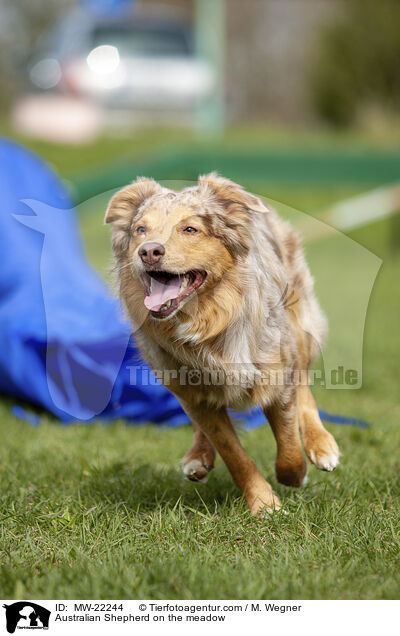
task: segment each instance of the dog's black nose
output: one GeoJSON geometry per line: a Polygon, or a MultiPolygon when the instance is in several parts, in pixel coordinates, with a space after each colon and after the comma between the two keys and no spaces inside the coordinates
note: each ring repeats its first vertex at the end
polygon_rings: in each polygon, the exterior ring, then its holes
{"type": "Polygon", "coordinates": [[[138,253],[143,262],[148,265],[153,265],[157,263],[165,253],[165,248],[161,244],[157,243],[148,242],[143,244],[139,249],[138,253]]]}

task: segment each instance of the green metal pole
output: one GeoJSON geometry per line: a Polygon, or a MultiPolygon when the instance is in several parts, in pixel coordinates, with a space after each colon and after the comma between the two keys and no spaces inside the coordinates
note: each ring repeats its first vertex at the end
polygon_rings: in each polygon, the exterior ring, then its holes
{"type": "Polygon", "coordinates": [[[199,100],[196,115],[196,128],[201,133],[207,131],[214,133],[222,131],[225,123],[225,57],[226,35],[226,15],[225,0],[195,0],[195,24],[196,50],[198,57],[209,63],[215,74],[215,83],[213,92],[207,97],[199,100]]]}

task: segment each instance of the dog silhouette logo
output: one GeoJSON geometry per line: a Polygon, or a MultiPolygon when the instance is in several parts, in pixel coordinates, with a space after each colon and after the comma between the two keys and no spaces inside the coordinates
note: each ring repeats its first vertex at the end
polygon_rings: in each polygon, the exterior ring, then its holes
{"type": "Polygon", "coordinates": [[[45,608],[32,602],[26,601],[20,601],[9,605],[5,604],[3,606],[6,611],[6,627],[8,632],[12,634],[15,632],[16,628],[21,629],[48,629],[49,619],[51,612],[45,608]]]}

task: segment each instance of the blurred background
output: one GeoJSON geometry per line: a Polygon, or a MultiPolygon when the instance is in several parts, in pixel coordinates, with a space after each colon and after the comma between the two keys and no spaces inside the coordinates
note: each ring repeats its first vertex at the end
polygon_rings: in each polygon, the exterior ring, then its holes
{"type": "Polygon", "coordinates": [[[44,138],[78,142],[99,134],[132,127],[168,125],[220,131],[229,126],[255,124],[306,126],[327,125],[341,127],[356,126],[365,130],[376,131],[398,126],[400,90],[398,63],[400,51],[400,6],[389,0],[263,0],[157,0],[60,0],[56,3],[49,0],[2,0],[0,8],[0,77],[3,87],[0,99],[2,112],[23,130],[44,138]],[[64,119],[63,130],[57,130],[56,122],[64,119]]]}
{"type": "MultiPolygon", "coordinates": [[[[88,259],[106,277],[111,259],[108,230],[102,226],[103,213],[112,192],[142,174],[164,181],[196,181],[198,174],[214,170],[275,201],[285,216],[294,208],[326,222],[385,261],[375,293],[384,295],[370,310],[380,314],[371,326],[367,319],[366,327],[373,330],[367,354],[371,359],[370,377],[382,377],[383,359],[389,388],[394,377],[390,361],[397,347],[387,340],[399,308],[397,277],[399,261],[400,153],[400,3],[389,0],[191,0],[27,0],[1,0],[0,11],[0,133],[35,151],[54,168],[67,186],[77,207],[88,259]]],[[[364,262],[354,257],[352,268],[344,254],[346,242],[312,232],[307,251],[320,297],[344,349],[350,346],[347,305],[356,288],[363,289],[363,303],[369,297],[377,267],[375,260],[366,276],[364,262]]],[[[362,341],[364,322],[357,326],[362,341]]]]}
{"type": "Polygon", "coordinates": [[[104,191],[124,185],[138,174],[149,173],[160,179],[196,179],[199,172],[216,169],[261,193],[311,212],[337,200],[396,180],[399,174],[400,108],[400,5],[390,0],[247,0],[105,0],[1,0],[0,13],[0,133],[23,142],[52,163],[69,184],[77,204],[104,191]]]}
{"type": "MultiPolygon", "coordinates": [[[[135,177],[135,167],[126,160],[136,157],[159,178],[194,179],[200,171],[216,168],[261,190],[277,197],[295,186],[302,191],[307,183],[342,190],[342,194],[395,180],[399,167],[397,152],[400,136],[400,5],[390,0],[247,0],[109,0],[1,0],[0,13],[0,131],[39,150],[75,188],[77,203],[99,192],[96,184],[89,185],[89,168],[123,156],[124,171],[99,179],[103,190],[116,187],[135,177]],[[158,157],[155,167],[147,162],[158,157]]],[[[297,206],[310,200],[284,195],[297,206]]]]}

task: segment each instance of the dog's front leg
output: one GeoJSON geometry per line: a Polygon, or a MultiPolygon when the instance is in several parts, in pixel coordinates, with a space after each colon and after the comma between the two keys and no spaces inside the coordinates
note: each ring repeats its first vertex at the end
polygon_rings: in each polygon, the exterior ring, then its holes
{"type": "Polygon", "coordinates": [[[299,407],[300,427],[302,434],[304,448],[308,457],[316,466],[319,470],[331,471],[335,469],[339,462],[340,451],[334,438],[324,427],[321,421],[317,407],[309,386],[299,386],[299,407]]]}
{"type": "Polygon", "coordinates": [[[280,509],[280,502],[274,494],[271,487],[261,475],[254,462],[247,454],[241,445],[227,412],[226,408],[212,409],[205,403],[194,406],[181,399],[182,406],[188,415],[207,437],[223,459],[231,474],[235,483],[241,490],[252,513],[256,514],[265,509],[270,511],[280,509]]]}

